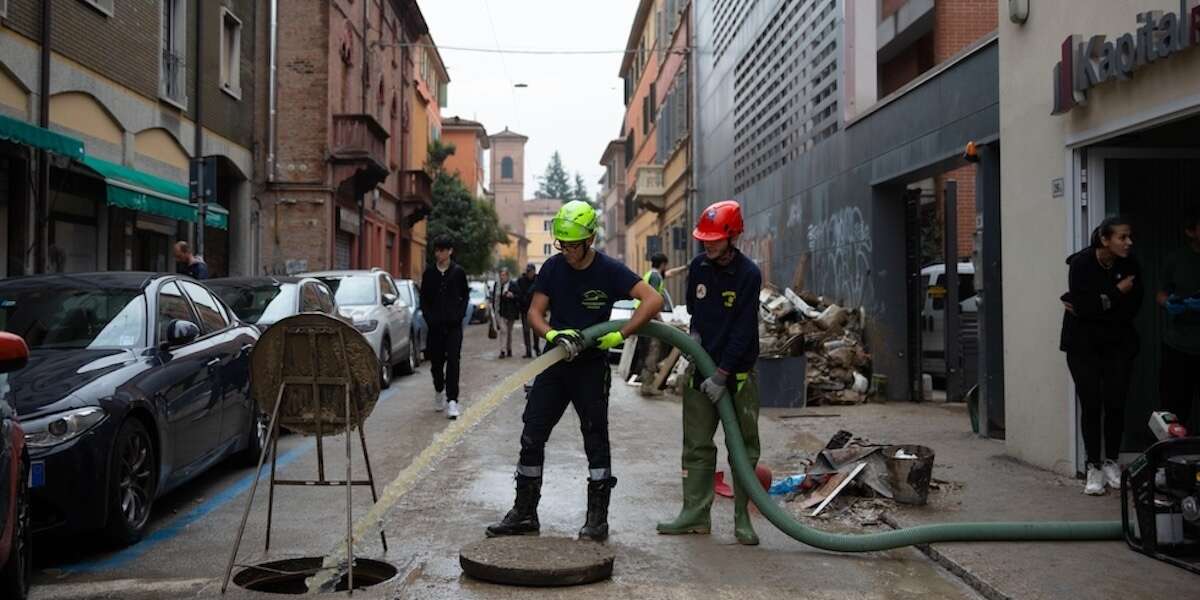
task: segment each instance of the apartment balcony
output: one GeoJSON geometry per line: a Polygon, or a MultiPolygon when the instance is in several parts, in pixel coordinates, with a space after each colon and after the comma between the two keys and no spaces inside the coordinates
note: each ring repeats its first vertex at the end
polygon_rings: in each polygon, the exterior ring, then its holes
{"type": "Polygon", "coordinates": [[[426,171],[419,169],[415,170],[408,170],[401,173],[401,217],[405,224],[410,227],[428,215],[432,208],[432,179],[426,171]]]}
{"type": "Polygon", "coordinates": [[[336,164],[351,166],[361,173],[360,177],[375,180],[374,183],[362,182],[372,188],[386,178],[389,172],[387,161],[387,142],[389,135],[386,129],[369,114],[335,114],[333,118],[333,141],[331,147],[331,161],[336,164]]]}
{"type": "Polygon", "coordinates": [[[661,214],[665,209],[666,188],[664,180],[664,167],[660,165],[640,165],[637,170],[634,192],[634,202],[640,208],[661,214]]]}

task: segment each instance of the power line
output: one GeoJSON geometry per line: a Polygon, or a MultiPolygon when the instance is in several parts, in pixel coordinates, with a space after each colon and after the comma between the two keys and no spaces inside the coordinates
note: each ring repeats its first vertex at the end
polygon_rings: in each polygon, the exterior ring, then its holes
{"type": "MultiPolygon", "coordinates": [[[[494,51],[488,53],[495,53],[499,54],[502,66],[505,76],[509,83],[509,89],[513,104],[515,121],[518,129],[522,128],[520,120],[520,112],[514,83],[508,70],[504,55],[500,48],[498,37],[488,1],[489,0],[481,0],[485,8],[495,45],[494,51]]],[[[477,51],[482,51],[485,49],[474,49],[477,51]]]]}
{"type": "MultiPolygon", "coordinates": [[[[684,47],[664,49],[657,47],[645,48],[641,50],[636,49],[606,50],[536,49],[500,49],[498,42],[496,48],[469,47],[419,43],[406,43],[397,45],[443,50],[493,54],[535,55],[554,56],[635,54],[640,51],[651,52],[664,52],[670,54],[688,54],[694,47],[684,47]]],[[[506,77],[507,75],[507,68],[505,64],[506,77]]],[[[495,35],[493,27],[493,37],[495,35]]]]}

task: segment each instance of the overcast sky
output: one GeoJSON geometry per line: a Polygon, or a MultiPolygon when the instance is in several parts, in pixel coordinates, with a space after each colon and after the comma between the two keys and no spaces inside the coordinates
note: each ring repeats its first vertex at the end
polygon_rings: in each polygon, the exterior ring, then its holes
{"type": "Polygon", "coordinates": [[[599,189],[598,180],[604,173],[599,161],[606,144],[619,136],[623,113],[622,84],[618,75],[622,54],[616,53],[598,55],[554,56],[481,53],[453,50],[446,46],[494,49],[564,50],[624,50],[638,0],[423,0],[419,4],[450,75],[448,106],[442,110],[443,119],[454,116],[480,121],[491,134],[507,127],[530,138],[526,147],[526,197],[531,199],[538,186],[535,177],[542,174],[553,151],[559,150],[568,173],[581,172],[593,197],[599,189]],[[528,89],[513,89],[516,83],[528,84],[528,89]]]}

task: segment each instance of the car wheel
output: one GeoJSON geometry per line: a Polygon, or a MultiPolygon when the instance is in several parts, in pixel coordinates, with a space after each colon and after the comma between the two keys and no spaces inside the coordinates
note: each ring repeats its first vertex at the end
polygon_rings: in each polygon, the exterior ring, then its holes
{"type": "MultiPolygon", "coordinates": [[[[267,444],[269,433],[269,416],[255,407],[253,420],[251,426],[248,445],[237,457],[237,462],[243,466],[256,467],[263,449],[267,444]]],[[[270,455],[268,450],[267,459],[270,455]]]]}
{"type": "Polygon", "coordinates": [[[413,374],[416,368],[416,351],[413,343],[410,337],[410,343],[406,352],[406,359],[399,365],[400,375],[409,375],[413,374]]]}
{"type": "Polygon", "coordinates": [[[8,561],[0,570],[0,597],[24,600],[29,590],[32,573],[32,535],[31,512],[28,485],[28,458],[22,461],[14,511],[15,517],[12,541],[8,561]]]}
{"type": "Polygon", "coordinates": [[[379,359],[381,372],[380,375],[380,385],[381,389],[385,389],[389,387],[391,381],[393,368],[391,361],[391,354],[390,341],[388,338],[384,338],[381,344],[380,356],[379,359]]]}
{"type": "Polygon", "coordinates": [[[152,440],[144,425],[136,419],[128,419],[121,427],[116,438],[110,464],[109,509],[105,537],[116,545],[127,546],[140,540],[145,532],[155,497],[157,463],[152,440]]]}

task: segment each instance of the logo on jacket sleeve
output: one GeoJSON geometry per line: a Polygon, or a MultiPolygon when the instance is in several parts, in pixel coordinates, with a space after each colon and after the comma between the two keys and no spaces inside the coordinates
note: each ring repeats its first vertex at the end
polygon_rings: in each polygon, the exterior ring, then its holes
{"type": "Polygon", "coordinates": [[[707,287],[703,284],[697,284],[695,291],[696,299],[704,299],[707,294],[707,287]]]}

